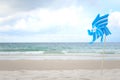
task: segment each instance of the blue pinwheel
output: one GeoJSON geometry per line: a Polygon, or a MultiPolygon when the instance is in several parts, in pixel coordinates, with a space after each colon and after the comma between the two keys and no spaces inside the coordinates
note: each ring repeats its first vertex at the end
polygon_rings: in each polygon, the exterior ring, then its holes
{"type": "Polygon", "coordinates": [[[88,30],[88,34],[94,37],[93,38],[93,39],[91,43],[92,43],[97,39],[101,37],[101,42],[103,42],[103,37],[104,35],[107,36],[111,34],[111,33],[107,27],[108,22],[108,18],[109,14],[107,14],[103,16],[101,16],[101,18],[99,13],[96,18],[94,20],[92,24],[92,30],[88,30]]]}

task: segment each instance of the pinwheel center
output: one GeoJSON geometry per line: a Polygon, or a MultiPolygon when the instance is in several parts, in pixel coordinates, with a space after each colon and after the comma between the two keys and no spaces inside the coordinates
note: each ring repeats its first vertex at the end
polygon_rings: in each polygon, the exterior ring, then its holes
{"type": "Polygon", "coordinates": [[[92,30],[94,31],[92,32],[96,32],[96,28],[97,29],[95,26],[92,30]]]}

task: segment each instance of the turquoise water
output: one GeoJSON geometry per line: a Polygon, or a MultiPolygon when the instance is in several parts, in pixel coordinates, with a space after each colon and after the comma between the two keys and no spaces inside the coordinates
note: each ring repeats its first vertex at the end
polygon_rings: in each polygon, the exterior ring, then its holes
{"type": "MultiPolygon", "coordinates": [[[[45,54],[62,54],[67,53],[65,54],[74,53],[72,54],[76,53],[80,54],[80,53],[84,54],[82,53],[96,53],[94,54],[98,53],[102,53],[103,52],[104,44],[102,43],[88,44],[90,43],[0,43],[0,53],[9,52],[19,53],[22,52],[28,52],[28,53],[30,52],[37,53],[37,52],[45,54]]],[[[105,46],[105,52],[111,54],[120,54],[120,43],[106,43],[105,46]]]]}

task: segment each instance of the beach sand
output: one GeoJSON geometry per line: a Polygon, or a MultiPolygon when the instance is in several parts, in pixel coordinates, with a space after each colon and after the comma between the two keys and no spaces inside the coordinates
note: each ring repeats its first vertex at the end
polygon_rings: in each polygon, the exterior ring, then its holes
{"type": "Polygon", "coordinates": [[[0,60],[0,80],[120,80],[120,60],[108,60],[104,61],[104,69],[102,74],[101,67],[101,60],[0,60]]]}

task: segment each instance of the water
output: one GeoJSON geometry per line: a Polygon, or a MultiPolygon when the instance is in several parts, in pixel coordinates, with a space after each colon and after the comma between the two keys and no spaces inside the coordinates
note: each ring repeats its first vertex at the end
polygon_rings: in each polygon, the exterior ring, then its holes
{"type": "Polygon", "coordinates": [[[107,43],[106,42],[105,47],[103,43],[97,43],[93,44],[85,43],[0,43],[0,60],[22,60],[20,59],[24,60],[25,59],[29,60],[27,59],[38,60],[46,60],[46,59],[50,60],[54,60],[58,59],[63,60],[87,60],[85,59],[90,60],[101,60],[103,55],[100,53],[103,53],[103,47],[105,51],[104,55],[104,59],[107,60],[120,60],[120,43],[107,43]]]}
{"type": "Polygon", "coordinates": [[[94,54],[103,53],[103,48],[105,49],[105,53],[108,54],[120,54],[120,43],[107,43],[106,42],[105,47],[103,43],[97,43],[93,44],[85,43],[0,43],[0,54],[6,54],[4,53],[11,54],[13,53],[18,54],[27,53],[27,54],[31,53],[35,54],[39,53],[40,54],[72,54],[70,53],[75,54],[88,54],[92,53],[94,54]]]}

